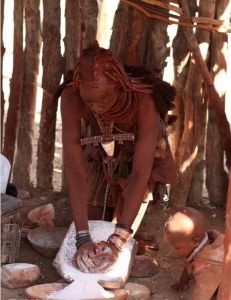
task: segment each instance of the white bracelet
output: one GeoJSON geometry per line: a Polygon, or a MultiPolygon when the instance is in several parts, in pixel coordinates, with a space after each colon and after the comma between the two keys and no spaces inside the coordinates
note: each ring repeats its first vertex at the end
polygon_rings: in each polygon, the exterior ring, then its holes
{"type": "Polygon", "coordinates": [[[89,230],[79,230],[81,231],[77,231],[76,234],[77,235],[82,235],[89,234],[89,230]]]}

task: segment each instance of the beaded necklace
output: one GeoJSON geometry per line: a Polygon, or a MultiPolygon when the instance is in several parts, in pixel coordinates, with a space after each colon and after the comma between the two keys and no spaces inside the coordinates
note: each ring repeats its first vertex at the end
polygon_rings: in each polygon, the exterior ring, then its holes
{"type": "Polygon", "coordinates": [[[198,252],[205,246],[208,241],[209,240],[208,235],[206,232],[205,235],[201,242],[199,244],[186,259],[186,262],[191,262],[198,252]]]}
{"type": "Polygon", "coordinates": [[[124,124],[128,124],[134,119],[138,109],[138,101],[136,93],[134,93],[130,91],[121,90],[121,92],[117,100],[112,108],[101,116],[107,120],[112,120],[118,123],[124,124]]]}

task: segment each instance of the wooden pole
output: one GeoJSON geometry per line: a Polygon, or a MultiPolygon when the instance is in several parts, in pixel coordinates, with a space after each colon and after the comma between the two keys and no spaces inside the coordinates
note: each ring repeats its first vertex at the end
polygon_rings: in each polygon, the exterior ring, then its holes
{"type": "Polygon", "coordinates": [[[3,153],[7,158],[13,166],[16,140],[16,136],[19,114],[19,109],[22,95],[23,79],[23,16],[24,6],[22,0],[14,0],[14,35],[13,66],[13,70],[12,77],[10,83],[10,87],[9,106],[6,120],[5,129],[4,146],[3,153]]]}
{"type": "MultiPolygon", "coordinates": [[[[188,71],[186,75],[186,81],[182,87],[182,91],[184,123],[183,131],[178,149],[177,157],[178,183],[172,187],[171,198],[174,206],[179,207],[185,206],[191,193],[190,200],[191,204],[200,203],[202,199],[203,175],[203,168],[198,168],[195,177],[193,178],[196,164],[204,160],[204,143],[206,116],[207,104],[202,91],[202,76],[198,72],[194,58],[190,56],[188,71]],[[192,181],[193,179],[193,189],[192,191],[192,181]]],[[[210,38],[210,33],[201,29],[197,29],[195,35],[205,61],[208,59],[208,53],[210,38]]],[[[198,8],[201,17],[214,17],[215,7],[213,0],[204,0],[198,8]]],[[[190,8],[190,13],[192,12],[192,8],[190,8]]]]}
{"type": "MultiPolygon", "coordinates": [[[[228,178],[227,173],[224,168],[224,155],[225,155],[222,143],[222,137],[219,130],[219,125],[216,121],[213,109],[209,105],[208,114],[207,136],[206,145],[206,186],[209,198],[212,205],[219,206],[225,206],[228,184],[228,178]]],[[[214,83],[214,85],[220,97],[220,101],[223,108],[225,107],[225,102],[226,92],[228,88],[227,82],[228,42],[228,36],[224,33],[213,32],[211,35],[210,49],[209,70],[214,83]]],[[[231,4],[230,0],[220,0],[216,2],[216,10],[215,15],[216,19],[221,19],[229,21],[231,4]]]]}
{"type": "MultiPolygon", "coordinates": [[[[65,49],[64,58],[65,62],[64,71],[66,76],[68,71],[73,71],[77,58],[80,54],[80,47],[81,15],[81,11],[80,9],[81,5],[80,0],[74,0],[72,1],[66,1],[65,12],[65,34],[64,41],[65,49]]],[[[62,152],[62,175],[61,190],[63,193],[67,193],[67,188],[66,184],[65,175],[64,158],[62,152]]]]}
{"type": "Polygon", "coordinates": [[[144,61],[144,56],[147,39],[148,23],[148,19],[140,12],[124,3],[120,3],[116,12],[114,20],[112,36],[111,35],[110,48],[114,54],[115,52],[124,64],[133,65],[143,65],[144,61]]]}
{"type": "Polygon", "coordinates": [[[3,58],[5,51],[5,49],[3,41],[3,32],[4,14],[4,5],[5,1],[3,0],[1,2],[1,142],[1,149],[2,151],[3,139],[3,127],[4,109],[5,100],[4,102],[3,82],[2,77],[3,71],[2,73],[3,65],[3,58]]]}
{"type": "Polygon", "coordinates": [[[80,21],[80,13],[79,2],[80,1],[77,0],[73,1],[66,1],[65,12],[65,35],[64,39],[65,51],[64,55],[65,61],[65,75],[68,70],[73,70],[75,64],[80,51],[79,50],[79,43],[80,33],[79,35],[80,27],[79,23],[80,21]]]}
{"type": "Polygon", "coordinates": [[[34,122],[37,88],[37,79],[39,67],[39,58],[41,42],[40,13],[39,7],[40,5],[40,0],[25,0],[25,12],[26,34],[26,42],[24,54],[24,69],[23,88],[21,105],[20,110],[21,115],[19,125],[17,139],[17,150],[14,168],[13,171],[13,180],[20,188],[27,187],[31,185],[30,173],[32,161],[34,136],[34,122]]]}
{"type": "Polygon", "coordinates": [[[43,75],[42,80],[43,96],[40,125],[40,131],[38,143],[37,178],[37,186],[40,188],[52,189],[53,166],[55,143],[56,120],[57,102],[52,98],[59,85],[63,71],[63,62],[61,54],[60,39],[61,9],[59,0],[45,0],[43,3],[44,16],[43,23],[43,75]]]}
{"type": "MultiPolygon", "coordinates": [[[[77,33],[77,35],[74,39],[72,43],[71,42],[72,36],[67,31],[65,39],[67,38],[65,45],[65,51],[69,51],[73,48],[72,56],[73,60],[69,62],[66,58],[65,71],[71,70],[69,68],[74,66],[74,64],[72,65],[74,58],[80,54],[83,49],[87,47],[96,40],[97,25],[98,9],[98,5],[96,0],[79,0],[78,3],[72,3],[72,7],[79,7],[78,12],[74,13],[75,12],[70,12],[71,7],[68,0],[66,3],[66,18],[67,16],[67,12],[69,12],[68,16],[73,15],[78,23],[72,22],[72,25],[70,20],[65,20],[69,24],[68,28],[72,28],[72,32],[77,33]],[[67,46],[71,46],[69,50],[67,46]],[[76,47],[74,51],[74,47],[76,47]]],[[[66,192],[65,174],[64,167],[64,160],[63,158],[62,175],[62,191],[66,192]]],[[[65,57],[70,53],[66,52],[65,57]]]]}

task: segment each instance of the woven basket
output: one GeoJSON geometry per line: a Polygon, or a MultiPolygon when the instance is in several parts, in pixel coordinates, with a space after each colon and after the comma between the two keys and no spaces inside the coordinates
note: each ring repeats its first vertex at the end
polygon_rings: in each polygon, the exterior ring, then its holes
{"type": "Polygon", "coordinates": [[[47,296],[53,292],[60,290],[66,287],[69,284],[61,283],[48,283],[50,284],[33,285],[35,286],[28,287],[25,291],[26,296],[31,300],[35,300],[34,299],[39,300],[43,300],[50,299],[48,300],[52,299],[47,296]]]}

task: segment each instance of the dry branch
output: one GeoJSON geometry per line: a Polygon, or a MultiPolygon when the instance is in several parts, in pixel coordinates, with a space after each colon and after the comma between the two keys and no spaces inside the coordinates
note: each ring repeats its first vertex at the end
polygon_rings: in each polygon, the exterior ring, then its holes
{"type": "Polygon", "coordinates": [[[165,2],[163,2],[156,0],[141,0],[141,1],[152,5],[155,6],[162,8],[166,8],[165,9],[174,11],[180,14],[182,14],[182,9],[174,5],[169,4],[165,2]]]}
{"type": "Polygon", "coordinates": [[[225,32],[231,32],[231,26],[230,22],[228,23],[224,22],[221,20],[215,20],[207,18],[202,18],[186,16],[181,12],[181,10],[176,8],[176,6],[168,5],[162,2],[153,0],[154,1],[148,0],[120,0],[133,8],[135,8],[141,12],[146,16],[150,18],[156,19],[169,24],[178,24],[179,26],[202,29],[210,31],[225,32]],[[170,12],[168,11],[174,11],[178,13],[178,15],[170,12]],[[157,8],[154,7],[157,6],[157,8]]]}

